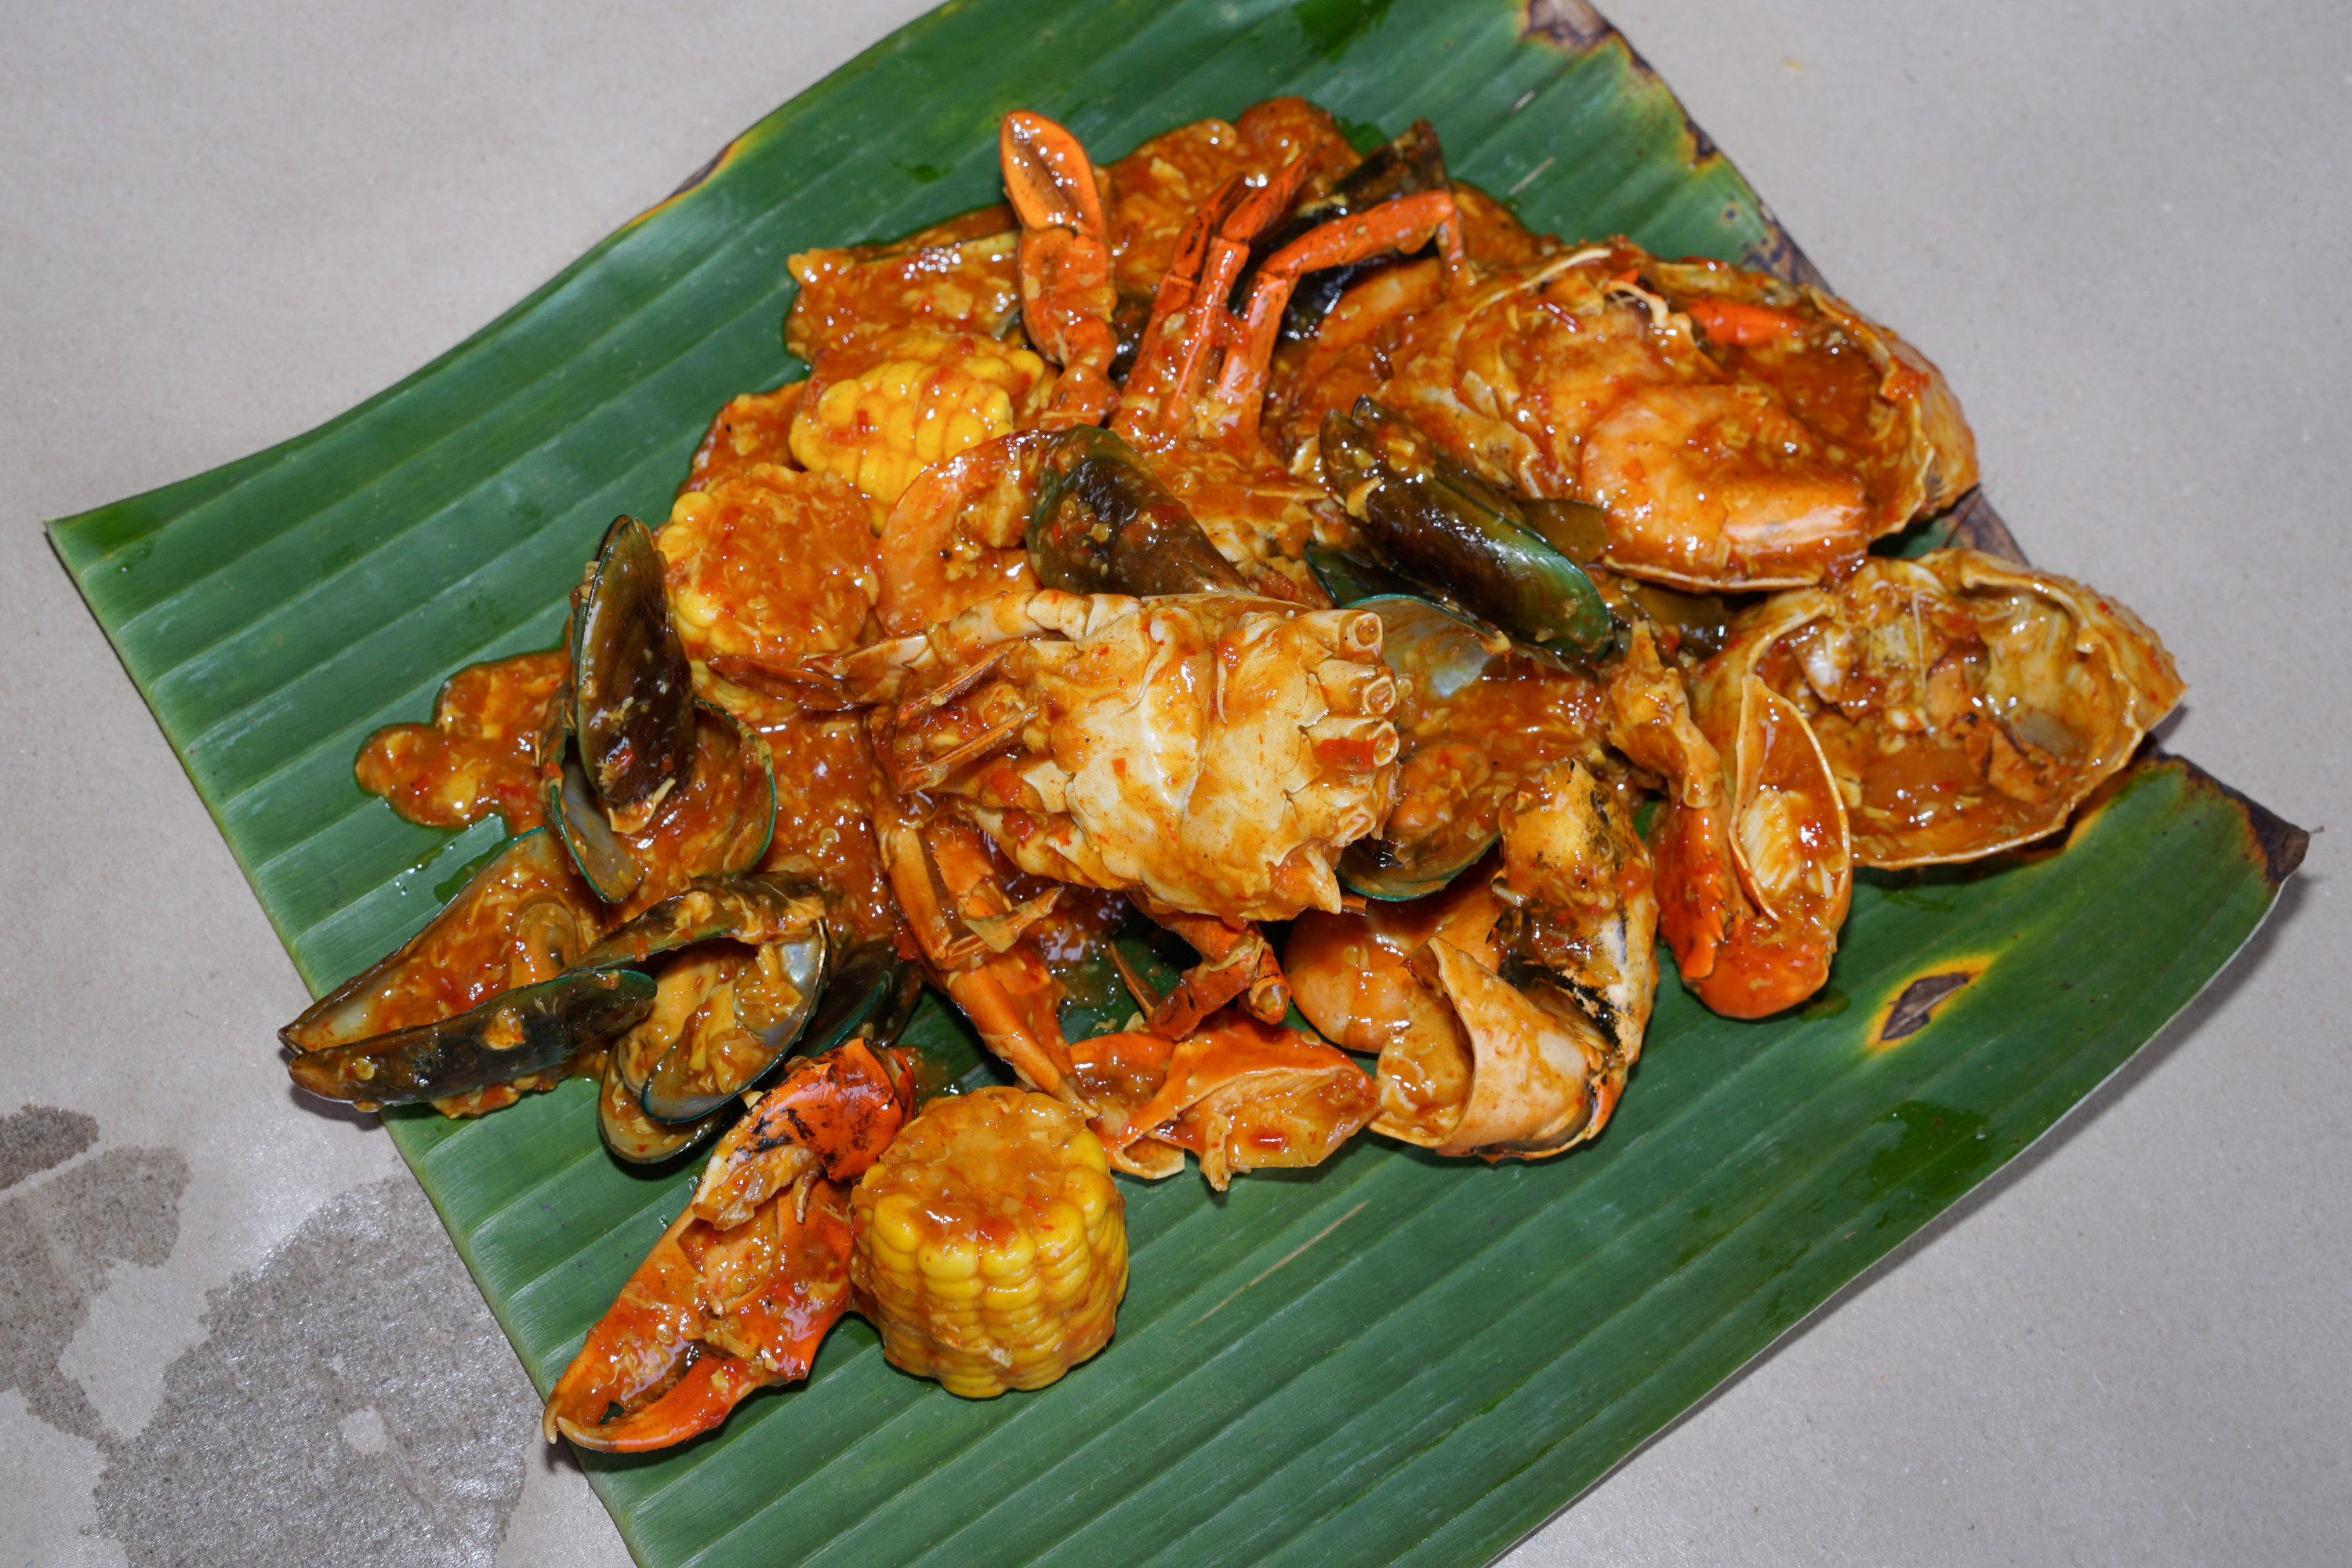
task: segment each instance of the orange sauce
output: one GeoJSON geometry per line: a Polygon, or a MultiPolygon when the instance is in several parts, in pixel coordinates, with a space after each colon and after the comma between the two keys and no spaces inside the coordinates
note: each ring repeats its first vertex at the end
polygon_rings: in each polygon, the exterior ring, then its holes
{"type": "Polygon", "coordinates": [[[1393,717],[1402,741],[1399,798],[1383,835],[1399,843],[1434,844],[1492,835],[1512,791],[1553,765],[1573,758],[1591,759],[1604,729],[1604,697],[1597,682],[1516,656],[1491,665],[1481,678],[1442,702],[1418,693],[1400,705],[1393,717]]]}
{"type": "Polygon", "coordinates": [[[894,929],[895,912],[883,871],[869,805],[875,783],[873,753],[865,723],[858,715],[795,713],[761,724],[770,750],[777,793],[776,829],[760,869],[793,871],[811,876],[842,894],[842,910],[857,939],[887,940],[894,929]]]}
{"type": "Polygon", "coordinates": [[[432,723],[387,725],[368,738],[354,763],[354,775],[362,788],[386,800],[403,819],[425,826],[456,829],[499,812],[510,833],[526,832],[542,822],[532,752],[551,696],[568,674],[568,658],[561,650],[547,650],[468,667],[455,673],[437,694],[432,723]]]}
{"type": "Polygon", "coordinates": [[[916,326],[1000,335],[1018,305],[1015,256],[1017,221],[1010,207],[999,203],[958,216],[890,243],[812,250],[791,256],[787,265],[800,287],[785,327],[788,349],[812,365],[828,353],[879,332],[916,326]]]}
{"type": "Polygon", "coordinates": [[[845,480],[761,462],[732,473],[714,474],[706,489],[682,493],[656,538],[672,617],[689,659],[700,666],[719,656],[751,658],[780,664],[847,647],[856,639],[880,592],[880,560],[866,500],[845,480]]]}
{"type": "Polygon", "coordinates": [[[719,410],[692,458],[687,479],[680,486],[679,494],[708,489],[719,480],[742,473],[762,462],[795,468],[789,447],[789,431],[806,384],[795,381],[768,393],[738,395],[719,410]]]}

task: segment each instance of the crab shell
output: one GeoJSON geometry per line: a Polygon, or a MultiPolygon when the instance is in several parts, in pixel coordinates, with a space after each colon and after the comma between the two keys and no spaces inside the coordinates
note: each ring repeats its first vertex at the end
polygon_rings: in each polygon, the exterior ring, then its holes
{"type": "MultiPolygon", "coordinates": [[[[971,652],[950,659],[944,681],[904,707],[887,762],[902,793],[919,788],[974,823],[1024,871],[1112,890],[1139,889],[1179,910],[1237,920],[1278,920],[1341,904],[1334,866],[1344,846],[1374,830],[1392,805],[1399,739],[1391,721],[1396,681],[1381,661],[1381,622],[1369,611],[1302,611],[1280,601],[1227,593],[1140,598],[1045,593],[1001,598],[969,610],[934,640],[971,652]],[[950,740],[966,741],[972,762],[944,768],[938,759],[950,740]]],[[[915,637],[863,651],[884,661],[930,658],[931,645],[915,637]]]]}
{"type": "Polygon", "coordinates": [[[2058,829],[2094,789],[2127,762],[2144,734],[2170,710],[2185,688],[2161,642],[2130,610],[2080,584],[1969,550],[1944,550],[1911,561],[1873,559],[1841,588],[1780,595],[1746,613],[1709,669],[1748,669],[1804,711],[1845,801],[1856,864],[1890,868],[1973,859],[2025,844],[2058,829]]]}

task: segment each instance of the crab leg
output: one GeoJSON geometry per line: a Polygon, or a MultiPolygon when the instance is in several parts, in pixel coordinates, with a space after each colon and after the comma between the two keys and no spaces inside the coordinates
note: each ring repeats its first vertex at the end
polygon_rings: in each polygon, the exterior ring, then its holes
{"type": "Polygon", "coordinates": [[[1013,909],[994,886],[983,843],[976,830],[950,817],[919,823],[899,813],[877,824],[892,891],[941,986],[969,1018],[987,1047],[1038,1089],[1076,1103],[1076,1091],[1067,1083],[1069,1064],[1055,1013],[1058,987],[1034,945],[1022,936],[1013,909]],[[982,931],[1005,942],[997,948],[982,931]],[[980,931],[971,929],[972,917],[983,922],[980,931]],[[971,934],[957,935],[958,924],[971,934]]]}
{"type": "Polygon", "coordinates": [[[1251,188],[1239,174],[1217,187],[1181,235],[1171,268],[1163,279],[1120,405],[1117,429],[1139,446],[1164,446],[1181,437],[1205,382],[1207,359],[1213,349],[1230,346],[1240,327],[1224,304],[1248,260],[1250,240],[1281,218],[1317,164],[1312,157],[1295,160],[1261,186],[1251,188]]]}
{"type": "Polygon", "coordinates": [[[1308,232],[1270,258],[1256,276],[1244,318],[1234,326],[1216,388],[1217,399],[1241,411],[1244,434],[1255,436],[1265,374],[1286,308],[1300,277],[1307,273],[1359,261],[1384,253],[1411,254],[1436,238],[1449,266],[1461,260],[1464,252],[1459,215],[1450,191],[1437,190],[1395,198],[1358,215],[1335,219],[1308,232]]]}
{"type": "Polygon", "coordinates": [[[1039,422],[1047,429],[1100,424],[1118,395],[1107,374],[1118,350],[1110,319],[1117,301],[1110,278],[1111,258],[1096,172],[1082,145],[1066,128],[1034,112],[1017,110],[1006,114],[1000,127],[1000,154],[1005,188],[1023,226],[1017,257],[1024,327],[1034,346],[1062,365],[1064,372],[1039,422]]]}
{"type": "Polygon", "coordinates": [[[1276,956],[1255,923],[1182,911],[1139,892],[1129,894],[1131,903],[1156,923],[1184,939],[1201,956],[1202,962],[1187,972],[1167,997],[1148,1003],[1150,1031],[1173,1040],[1190,1034],[1210,1015],[1239,996],[1251,1015],[1268,1024],[1279,1024],[1288,1012],[1291,994],[1276,956]]]}

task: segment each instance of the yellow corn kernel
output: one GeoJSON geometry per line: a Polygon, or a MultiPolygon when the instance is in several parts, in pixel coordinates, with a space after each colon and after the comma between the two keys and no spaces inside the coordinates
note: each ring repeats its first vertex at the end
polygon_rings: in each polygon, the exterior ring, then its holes
{"type": "Polygon", "coordinates": [[[1100,1349],[1112,1333],[1128,1272],[1122,1198],[1107,1173],[1108,1158],[1079,1112],[1046,1096],[1012,1089],[992,1089],[935,1102],[911,1121],[851,1194],[857,1242],[850,1270],[859,1309],[876,1323],[891,1363],[973,1399],[1045,1385],[1100,1349]]]}
{"type": "Polygon", "coordinates": [[[1034,353],[968,334],[908,329],[885,339],[889,358],[862,372],[831,381],[795,414],[788,439],[793,456],[807,470],[840,475],[886,507],[895,502],[921,468],[1013,431],[1024,413],[1034,413],[1048,368],[1034,353]]]}

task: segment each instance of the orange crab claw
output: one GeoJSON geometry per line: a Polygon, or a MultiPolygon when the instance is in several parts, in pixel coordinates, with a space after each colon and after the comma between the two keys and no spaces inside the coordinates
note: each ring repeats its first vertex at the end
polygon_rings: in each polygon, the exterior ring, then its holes
{"type": "Polygon", "coordinates": [[[1268,1024],[1278,1024],[1288,1013],[1291,994],[1277,957],[1255,923],[1180,910],[1139,892],[1129,894],[1130,902],[1156,923],[1184,939],[1201,956],[1202,962],[1188,970],[1167,997],[1156,998],[1140,976],[1127,973],[1124,960],[1118,962],[1130,990],[1150,1012],[1150,1030],[1172,1040],[1192,1033],[1207,1016],[1239,997],[1253,1016],[1268,1024]]]}
{"type": "Polygon", "coordinates": [[[782,1191],[769,1198],[746,1224],[722,1231],[689,1209],[664,1234],[551,1391],[543,1417],[543,1434],[600,1451],[635,1452],[670,1446],[717,1426],[743,1397],[761,1385],[804,1379],[822,1339],[848,1305],[848,1269],[852,1234],[845,1196],[838,1184],[817,1179],[798,1194],[782,1191]]]}
{"type": "Polygon", "coordinates": [[[1450,191],[1437,190],[1395,198],[1361,213],[1319,225],[1270,258],[1258,272],[1244,315],[1225,358],[1217,390],[1220,400],[1245,410],[1245,421],[1254,435],[1260,392],[1285,310],[1299,278],[1307,273],[1361,260],[1387,252],[1409,254],[1436,239],[1449,267],[1464,256],[1461,218],[1450,191]]]}
{"type": "Polygon", "coordinates": [[[1295,160],[1259,186],[1250,186],[1245,176],[1234,175],[1215,189],[1183,231],[1169,270],[1163,278],[1120,405],[1118,432],[1141,447],[1163,447],[1180,438],[1191,422],[1194,404],[1206,384],[1206,367],[1211,352],[1233,343],[1240,327],[1224,304],[1247,261],[1251,239],[1281,218],[1319,162],[1312,155],[1295,160]]]}
{"type": "Polygon", "coordinates": [[[913,1085],[892,1052],[878,1057],[861,1040],[799,1063],[720,1142],[689,1205],[655,1244],[551,1392],[543,1417],[544,1435],[603,1451],[639,1451],[670,1446],[719,1425],[736,1404],[759,1386],[803,1379],[824,1335],[848,1305],[852,1232],[845,1187],[886,1149],[912,1109],[913,1085]]]}
{"type": "Polygon", "coordinates": [[[1110,318],[1117,303],[1097,174],[1081,144],[1065,127],[1034,111],[1015,110],[1005,115],[1000,128],[1000,155],[1005,188],[1023,226],[1017,260],[1024,330],[1034,346],[1062,365],[1064,372],[1039,422],[1047,429],[1102,422],[1118,396],[1107,374],[1118,350],[1110,318]]]}
{"type": "Polygon", "coordinates": [[[1726,837],[1740,894],[1738,910],[1705,975],[1687,978],[1702,1002],[1724,1016],[1759,1018],[1801,1002],[1824,984],[1851,897],[1851,847],[1843,803],[1816,737],[1795,705],[1750,675],[1741,690],[1733,795],[1726,837]]]}
{"type": "Polygon", "coordinates": [[[604,1452],[642,1452],[670,1447],[720,1426],[731,1409],[753,1390],[782,1380],[723,1352],[706,1351],[693,1357],[670,1390],[642,1409],[606,1425],[583,1426],[568,1416],[558,1416],[549,1440],[559,1435],[583,1447],[604,1452]]]}
{"type": "Polygon", "coordinates": [[[1639,628],[1609,689],[1612,742],[1639,765],[1664,778],[1670,786],[1654,846],[1660,925],[1685,983],[1712,1011],[1732,1017],[1762,1017],[1801,1002],[1824,984],[1851,896],[1852,848],[1843,803],[1817,739],[1799,710],[1752,674],[1706,666],[1691,694],[1661,661],[1647,626],[1639,628]],[[1704,709],[1707,723],[1695,722],[1694,709],[1704,709]]]}

